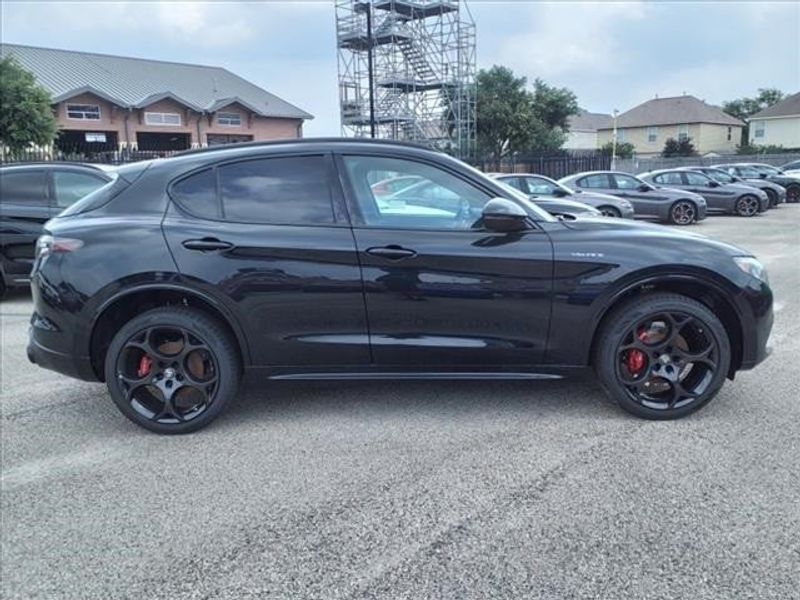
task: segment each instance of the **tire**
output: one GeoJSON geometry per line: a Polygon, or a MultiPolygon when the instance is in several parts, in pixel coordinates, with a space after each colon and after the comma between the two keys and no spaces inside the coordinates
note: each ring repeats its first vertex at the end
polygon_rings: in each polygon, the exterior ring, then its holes
{"type": "Polygon", "coordinates": [[[114,337],[107,352],[104,367],[107,386],[112,399],[122,413],[137,425],[154,432],[165,434],[179,434],[193,432],[207,425],[219,415],[235,396],[239,385],[241,368],[238,347],[224,327],[201,311],[182,307],[167,307],[150,310],[135,317],[121,327],[114,337]]]}
{"type": "Polygon", "coordinates": [[[7,292],[7,288],[4,277],[1,272],[0,274],[0,300],[2,300],[5,296],[7,292]]]}
{"type": "Polygon", "coordinates": [[[768,204],[769,208],[776,208],[778,205],[778,197],[774,190],[770,189],[766,189],[764,190],[768,197],[768,204]]]}
{"type": "Polygon", "coordinates": [[[790,185],[786,187],[786,203],[796,203],[800,202],[800,185],[790,185]]]}
{"type": "Polygon", "coordinates": [[[616,207],[610,206],[602,206],[597,209],[605,216],[615,218],[621,218],[621,213],[616,207]]]}
{"type": "Polygon", "coordinates": [[[669,214],[669,219],[672,224],[684,226],[694,223],[697,219],[697,207],[691,200],[679,200],[671,206],[669,214]]]}
{"type": "Polygon", "coordinates": [[[595,371],[606,393],[626,411],[641,418],[656,420],[671,420],[686,416],[700,409],[713,399],[724,383],[731,362],[731,348],[726,330],[714,313],[702,303],[681,295],[665,293],[656,293],[636,297],[615,308],[604,320],[597,334],[593,360],[595,371]],[[666,324],[666,332],[658,328],[658,324],[666,324]],[[641,352],[643,358],[630,353],[641,352]],[[663,337],[651,338],[654,333],[663,337]],[[695,358],[692,363],[686,357],[695,358]]]}
{"type": "Polygon", "coordinates": [[[760,209],[760,204],[758,198],[750,194],[745,194],[737,200],[735,210],[737,215],[745,217],[752,217],[758,214],[760,209]]]}

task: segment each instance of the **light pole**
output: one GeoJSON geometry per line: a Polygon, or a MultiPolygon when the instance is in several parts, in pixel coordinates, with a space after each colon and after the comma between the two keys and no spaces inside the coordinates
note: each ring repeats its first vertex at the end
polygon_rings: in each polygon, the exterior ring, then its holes
{"type": "Polygon", "coordinates": [[[613,122],[612,145],[612,149],[611,170],[614,171],[616,170],[616,160],[617,138],[618,134],[617,127],[617,117],[619,113],[618,109],[613,109],[613,122]]]}

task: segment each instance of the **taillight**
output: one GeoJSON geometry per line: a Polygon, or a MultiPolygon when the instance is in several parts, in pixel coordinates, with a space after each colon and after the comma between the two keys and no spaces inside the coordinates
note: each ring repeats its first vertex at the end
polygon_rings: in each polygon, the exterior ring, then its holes
{"type": "Polygon", "coordinates": [[[57,237],[50,235],[43,235],[38,238],[36,246],[36,257],[39,258],[52,253],[70,252],[78,249],[83,246],[83,241],[78,239],[70,238],[57,237]]]}

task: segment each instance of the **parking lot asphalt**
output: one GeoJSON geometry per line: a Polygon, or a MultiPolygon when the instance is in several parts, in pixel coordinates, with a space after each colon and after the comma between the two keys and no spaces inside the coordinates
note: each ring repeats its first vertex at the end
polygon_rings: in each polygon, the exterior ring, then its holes
{"type": "Polygon", "coordinates": [[[16,292],[0,305],[2,316],[2,598],[327,598],[689,598],[784,599],[800,597],[800,387],[796,373],[800,337],[800,205],[788,205],[752,219],[713,216],[692,229],[751,249],[767,265],[777,300],[772,357],[754,371],[740,373],[705,410],[679,422],[640,421],[604,401],[598,385],[590,381],[520,382],[379,382],[250,384],[230,410],[206,430],[184,437],[161,437],[137,428],[118,413],[102,385],[78,382],[29,365],[24,352],[31,304],[28,292],[16,292]]]}

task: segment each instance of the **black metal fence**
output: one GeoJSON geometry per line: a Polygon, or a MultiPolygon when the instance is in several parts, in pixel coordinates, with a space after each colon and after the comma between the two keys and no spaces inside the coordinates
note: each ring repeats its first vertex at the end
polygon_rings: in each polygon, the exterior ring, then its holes
{"type": "Polygon", "coordinates": [[[485,172],[518,173],[534,173],[543,175],[554,179],[558,179],[578,172],[609,169],[611,165],[611,155],[601,152],[586,152],[573,154],[566,153],[535,155],[520,155],[505,157],[499,161],[492,158],[487,158],[473,161],[473,165],[485,172]]]}
{"type": "Polygon", "coordinates": [[[0,164],[27,162],[39,162],[62,161],[110,164],[115,165],[157,158],[163,158],[175,155],[181,151],[173,150],[97,150],[90,148],[75,148],[68,151],[56,149],[51,150],[41,149],[28,149],[21,151],[13,152],[6,150],[0,150],[0,164]]]}

